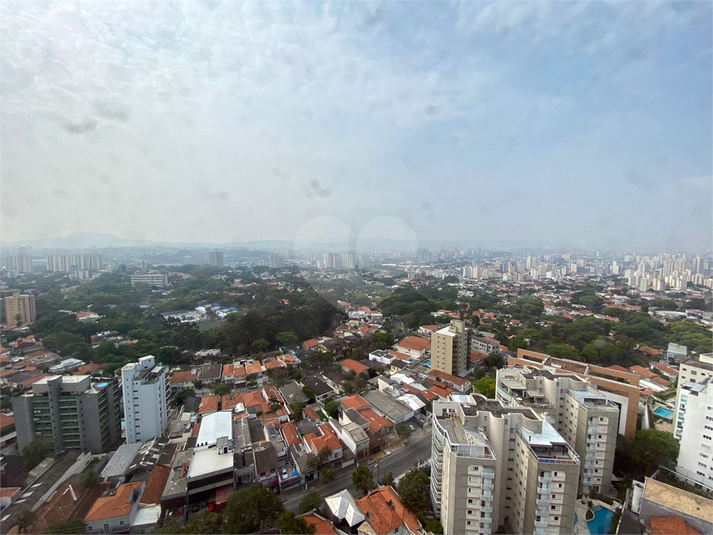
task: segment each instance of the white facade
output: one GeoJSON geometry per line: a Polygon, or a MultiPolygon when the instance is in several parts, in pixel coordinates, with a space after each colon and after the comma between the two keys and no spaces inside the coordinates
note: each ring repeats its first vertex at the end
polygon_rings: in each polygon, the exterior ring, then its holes
{"type": "Polygon", "coordinates": [[[674,425],[674,437],[681,441],[686,410],[686,404],[681,402],[681,398],[683,386],[688,383],[700,383],[709,377],[713,377],[713,354],[702,354],[696,359],[692,358],[685,361],[680,365],[675,408],[674,425]]]}
{"type": "Polygon", "coordinates": [[[139,359],[138,363],[127,364],[121,369],[126,438],[127,443],[143,442],[162,435],[167,425],[167,398],[168,394],[167,369],[160,364],[156,364],[154,356],[149,355],[139,359]]]}
{"type": "Polygon", "coordinates": [[[700,383],[688,382],[679,388],[679,403],[680,413],[683,417],[683,423],[680,442],[680,450],[676,472],[694,486],[713,491],[713,377],[709,377],[700,383]]]}

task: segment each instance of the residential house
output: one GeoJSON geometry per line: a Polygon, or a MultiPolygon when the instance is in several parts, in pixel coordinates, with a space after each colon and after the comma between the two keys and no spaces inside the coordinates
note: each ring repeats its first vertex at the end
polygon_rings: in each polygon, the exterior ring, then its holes
{"type": "Polygon", "coordinates": [[[193,368],[185,371],[177,371],[170,377],[169,382],[172,393],[181,390],[194,388],[194,383],[198,378],[200,368],[193,368]]]}
{"type": "Polygon", "coordinates": [[[366,496],[356,501],[365,518],[365,522],[359,526],[358,533],[366,535],[414,535],[422,533],[422,527],[416,516],[403,506],[399,496],[391,486],[384,486],[372,491],[366,496]]]}
{"type": "Polygon", "coordinates": [[[139,499],[143,491],[145,482],[141,481],[119,485],[114,493],[108,496],[100,497],[94,504],[84,519],[87,533],[103,533],[128,532],[130,527],[138,512],[139,499]]]}
{"type": "Polygon", "coordinates": [[[414,336],[409,336],[397,342],[395,349],[399,352],[407,354],[413,358],[417,358],[425,356],[426,352],[431,350],[430,340],[414,336]]]}
{"type": "Polygon", "coordinates": [[[472,383],[469,381],[460,377],[436,370],[431,370],[428,374],[429,379],[443,383],[452,388],[462,393],[469,393],[472,389],[472,383]]]}
{"type": "Polygon", "coordinates": [[[352,359],[346,359],[340,362],[343,371],[345,372],[351,371],[358,375],[358,374],[362,374],[368,375],[369,367],[356,361],[352,359]]]}
{"type": "Polygon", "coordinates": [[[301,382],[302,387],[310,388],[318,401],[324,401],[328,397],[336,393],[324,380],[317,377],[305,377],[301,382]]]}

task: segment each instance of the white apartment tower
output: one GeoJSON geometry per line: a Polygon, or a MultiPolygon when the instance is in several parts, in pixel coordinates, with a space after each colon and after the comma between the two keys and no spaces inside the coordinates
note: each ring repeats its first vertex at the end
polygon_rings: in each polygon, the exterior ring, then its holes
{"type": "Polygon", "coordinates": [[[464,322],[460,320],[451,320],[451,324],[431,333],[431,363],[432,369],[459,376],[466,371],[467,367],[469,351],[469,331],[465,326],[464,322]]]}
{"type": "Polygon", "coordinates": [[[526,367],[498,369],[496,385],[496,398],[505,405],[531,408],[555,427],[575,450],[581,459],[579,493],[608,492],[610,488],[619,422],[619,408],[594,386],[573,375],[555,374],[548,370],[526,367]]]}
{"type": "Polygon", "coordinates": [[[508,524],[511,533],[543,535],[572,533],[579,475],[579,457],[552,425],[537,415],[532,409],[523,407],[507,407],[495,400],[486,400],[481,394],[451,395],[450,401],[434,401],[433,408],[431,481],[431,497],[445,534],[488,535],[508,524]]]}
{"type": "Polygon", "coordinates": [[[688,409],[687,397],[689,397],[688,390],[683,386],[689,383],[701,383],[706,379],[713,376],[713,353],[702,354],[697,357],[690,358],[682,362],[679,369],[679,375],[677,383],[677,391],[674,420],[674,437],[682,441],[684,425],[687,417],[688,409]]]}
{"type": "Polygon", "coordinates": [[[167,368],[160,364],[155,364],[155,356],[149,355],[139,359],[138,363],[127,364],[121,370],[125,421],[126,439],[127,444],[146,441],[163,434],[167,425],[167,401],[169,384],[166,377],[167,368]]]}
{"type": "Polygon", "coordinates": [[[680,442],[680,452],[676,470],[677,474],[698,488],[713,492],[713,376],[709,376],[700,382],[687,382],[681,386],[679,398],[683,417],[683,423],[680,442]]]}

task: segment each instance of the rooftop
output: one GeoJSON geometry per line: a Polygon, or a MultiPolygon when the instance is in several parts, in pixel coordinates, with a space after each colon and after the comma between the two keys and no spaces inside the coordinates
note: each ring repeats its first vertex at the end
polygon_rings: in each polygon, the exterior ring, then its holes
{"type": "Polygon", "coordinates": [[[140,493],[144,483],[142,482],[125,483],[118,486],[114,495],[99,498],[92,507],[85,518],[85,522],[92,522],[125,516],[129,515],[134,505],[135,497],[135,493],[140,493]]]}
{"type": "Polygon", "coordinates": [[[399,496],[391,486],[385,486],[371,492],[366,496],[357,501],[358,505],[365,514],[367,520],[376,533],[380,535],[385,535],[395,530],[404,523],[412,533],[418,532],[421,528],[421,524],[411,512],[404,507],[400,500],[399,496]]]}
{"type": "Polygon", "coordinates": [[[650,501],[679,512],[710,522],[713,517],[713,500],[705,498],[650,478],[646,478],[643,498],[650,501]]]}

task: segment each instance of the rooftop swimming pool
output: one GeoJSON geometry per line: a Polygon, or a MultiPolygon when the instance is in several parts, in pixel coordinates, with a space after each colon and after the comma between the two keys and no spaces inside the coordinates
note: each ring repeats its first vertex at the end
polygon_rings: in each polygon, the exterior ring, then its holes
{"type": "Polygon", "coordinates": [[[653,415],[659,416],[666,419],[671,419],[673,415],[673,411],[669,409],[663,407],[659,407],[653,411],[653,415]]]}

